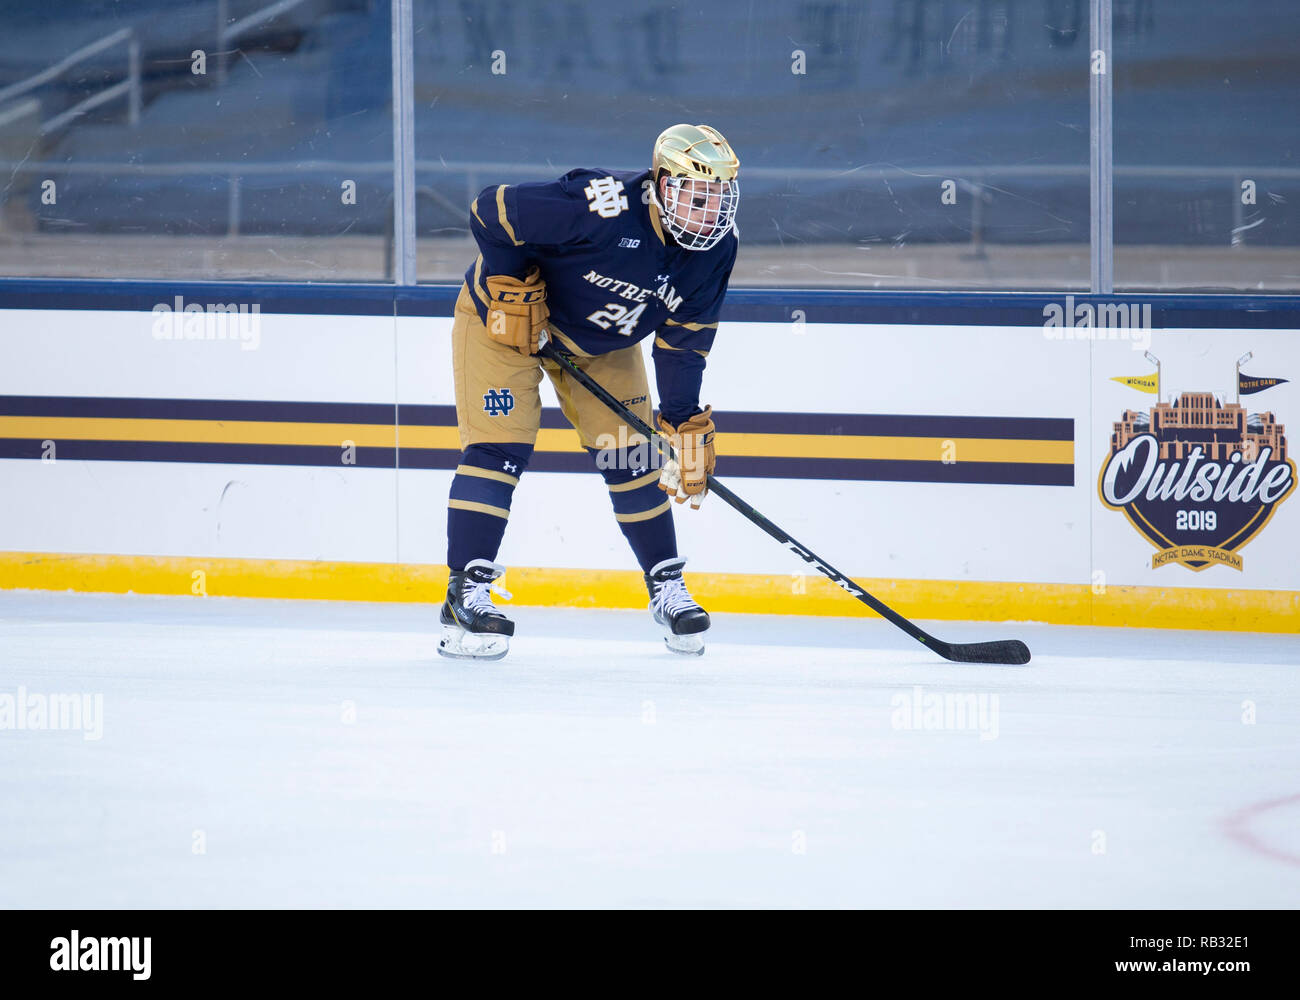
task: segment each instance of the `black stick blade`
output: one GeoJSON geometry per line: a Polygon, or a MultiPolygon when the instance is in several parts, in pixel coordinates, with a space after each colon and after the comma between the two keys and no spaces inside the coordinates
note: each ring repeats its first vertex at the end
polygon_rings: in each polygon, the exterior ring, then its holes
{"type": "Polygon", "coordinates": [[[936,645],[936,651],[950,660],[958,662],[1020,665],[1028,663],[1032,657],[1025,643],[1019,640],[1005,640],[990,642],[945,644],[941,647],[936,645]]]}

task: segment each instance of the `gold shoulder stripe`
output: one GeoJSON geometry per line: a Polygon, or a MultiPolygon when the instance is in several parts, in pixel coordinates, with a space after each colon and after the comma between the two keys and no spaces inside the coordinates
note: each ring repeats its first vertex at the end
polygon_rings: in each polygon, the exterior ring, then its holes
{"type": "Polygon", "coordinates": [[[692,331],[698,331],[706,329],[717,329],[718,323],[716,322],[707,324],[691,323],[681,323],[671,319],[666,319],[665,325],[677,326],[692,331]]]}
{"type": "Polygon", "coordinates": [[[502,227],[515,246],[522,246],[523,242],[516,238],[515,232],[508,219],[504,199],[504,194],[506,189],[506,185],[500,185],[497,190],[496,198],[498,209],[500,223],[502,227]]]}
{"type": "Polygon", "coordinates": [[[476,302],[486,310],[490,297],[482,278],[483,259],[481,253],[476,259],[474,272],[473,285],[468,287],[476,302]]]}
{"type": "Polygon", "coordinates": [[[474,217],[485,230],[487,228],[477,210],[477,197],[471,203],[471,212],[474,217]]]}

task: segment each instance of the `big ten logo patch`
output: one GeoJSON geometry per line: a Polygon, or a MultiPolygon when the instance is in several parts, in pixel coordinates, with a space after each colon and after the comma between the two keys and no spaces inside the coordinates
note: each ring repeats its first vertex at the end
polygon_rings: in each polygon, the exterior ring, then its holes
{"type": "Polygon", "coordinates": [[[484,396],[484,411],[491,416],[509,415],[515,404],[512,392],[508,387],[501,389],[490,389],[484,396]]]}
{"type": "MultiPolygon", "coordinates": [[[[1289,458],[1284,429],[1272,412],[1250,413],[1238,402],[1220,402],[1212,391],[1183,392],[1170,402],[1158,402],[1147,411],[1124,410],[1122,418],[1113,424],[1109,453],[1099,472],[1098,491],[1107,508],[1122,512],[1136,529],[1158,550],[1152,557],[1152,569],[1177,563],[1196,572],[1216,564],[1242,571],[1244,563],[1239,551],[1266,526],[1276,508],[1294,491],[1296,468],[1289,458]]],[[[1132,379],[1122,379],[1130,387],[1159,395],[1158,380],[1151,389],[1132,379]]],[[[1239,395],[1257,391],[1240,376],[1239,395]]]]}
{"type": "Polygon", "coordinates": [[[629,207],[623,183],[611,176],[593,179],[583,191],[590,203],[589,209],[603,218],[614,218],[629,207]]]}

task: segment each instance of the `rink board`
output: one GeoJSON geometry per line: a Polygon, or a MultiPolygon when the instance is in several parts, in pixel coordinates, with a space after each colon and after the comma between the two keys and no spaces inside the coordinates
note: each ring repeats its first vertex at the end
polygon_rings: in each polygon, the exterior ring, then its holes
{"type": "MultiPolygon", "coordinates": [[[[1296,631],[1300,626],[1300,515],[1285,479],[1285,428],[1300,406],[1296,306],[1178,312],[1166,297],[1150,330],[1043,326],[1062,296],[914,297],[734,292],[706,372],[703,400],[715,406],[721,481],[809,548],[905,614],[921,617],[1296,631]],[[1248,424],[1272,443],[1273,501],[1252,512],[1226,498],[1216,503],[1115,508],[1104,500],[1102,479],[1117,423],[1151,412],[1147,351],[1161,360],[1161,400],[1212,392],[1226,413],[1235,400],[1235,362],[1268,385],[1241,398],[1248,424]],[[1203,528],[1169,555],[1148,536],[1175,515],[1203,528]]],[[[458,452],[448,341],[450,289],[353,288],[310,294],[298,288],[144,285],[133,292],[54,294],[37,282],[8,283],[0,341],[0,587],[420,601],[438,598],[445,576],[445,503],[458,452]],[[187,321],[181,301],[260,307],[187,321]]],[[[519,485],[500,561],[511,567],[507,583],[523,603],[625,607],[643,604],[644,594],[600,480],[545,385],[543,426],[533,464],[519,485]]],[[[719,610],[823,614],[868,613],[726,505],[711,498],[700,511],[678,510],[675,522],[694,588],[719,610]]]]}

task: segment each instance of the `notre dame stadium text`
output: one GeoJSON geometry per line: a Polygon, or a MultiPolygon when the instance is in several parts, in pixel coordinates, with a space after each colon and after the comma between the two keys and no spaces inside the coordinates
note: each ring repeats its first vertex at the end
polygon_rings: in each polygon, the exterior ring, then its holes
{"type": "Polygon", "coordinates": [[[682,302],[683,297],[677,294],[675,288],[665,282],[655,289],[643,288],[633,283],[601,275],[592,270],[583,275],[584,279],[600,288],[608,289],[628,301],[642,303],[652,295],[664,302],[670,312],[675,312],[682,302]]]}

